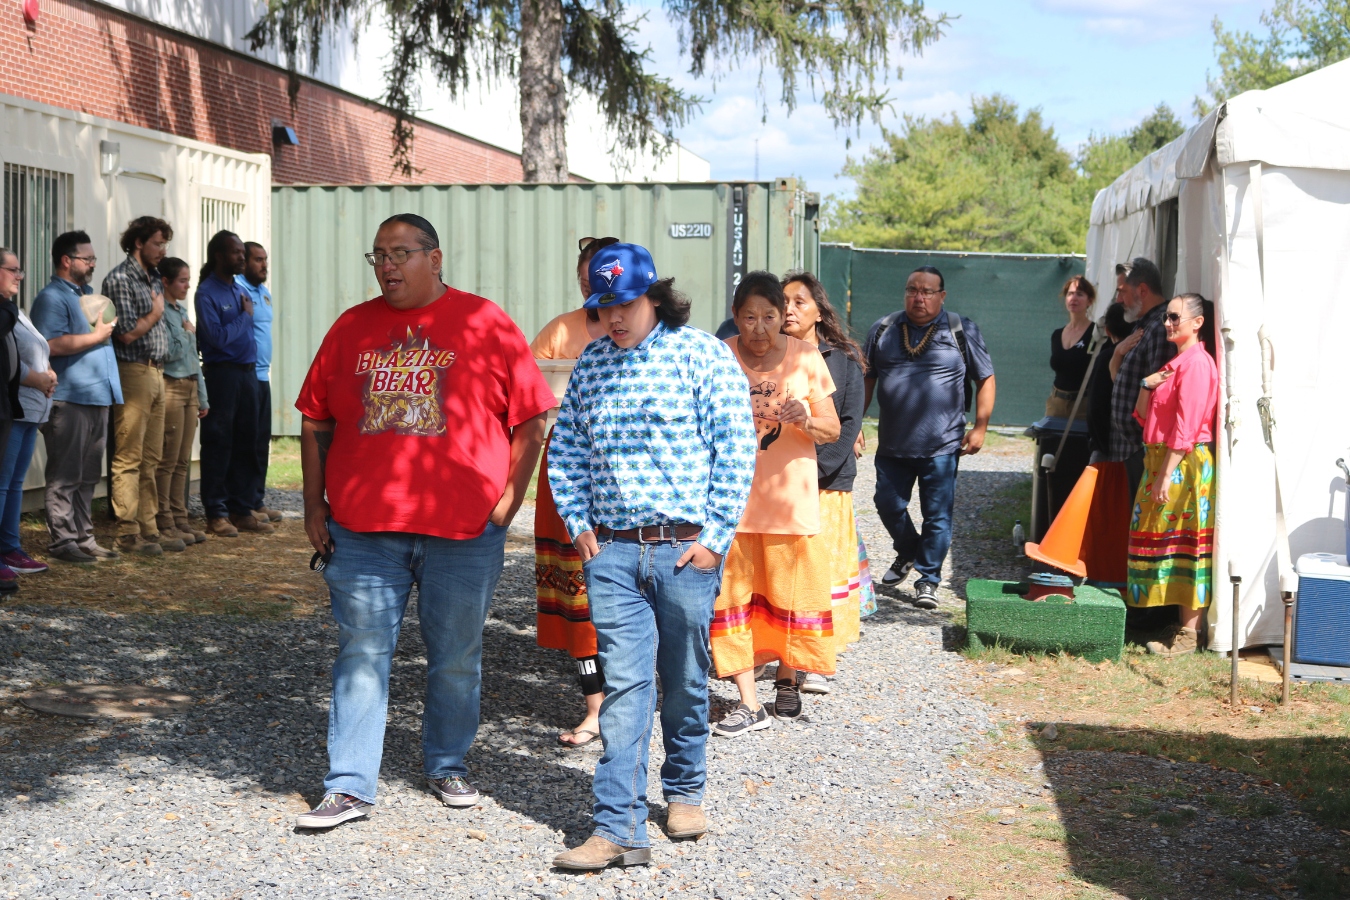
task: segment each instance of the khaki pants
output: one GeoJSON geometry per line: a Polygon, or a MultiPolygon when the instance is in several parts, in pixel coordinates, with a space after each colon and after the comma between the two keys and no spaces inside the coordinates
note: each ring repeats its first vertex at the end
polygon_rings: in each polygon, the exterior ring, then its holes
{"type": "Polygon", "coordinates": [[[158,523],[161,530],[187,519],[187,489],[190,476],[190,458],[198,419],[199,403],[196,377],[176,378],[165,376],[165,419],[162,455],[157,469],[158,523]]]}
{"type": "Polygon", "coordinates": [[[156,475],[164,441],[165,391],[162,370],[150,365],[117,360],[124,402],[113,407],[114,452],[111,465],[113,510],[117,523],[119,537],[140,534],[149,537],[158,534],[156,515],[159,509],[156,475]]]}

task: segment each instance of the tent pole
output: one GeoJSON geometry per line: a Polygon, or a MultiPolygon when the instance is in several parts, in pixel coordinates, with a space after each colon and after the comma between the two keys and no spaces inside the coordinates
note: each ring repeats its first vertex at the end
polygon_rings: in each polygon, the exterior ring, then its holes
{"type": "Polygon", "coordinates": [[[1284,603],[1284,620],[1282,658],[1283,662],[1282,671],[1281,705],[1287,707],[1290,702],[1290,688],[1291,644],[1293,609],[1293,599],[1292,594],[1285,592],[1281,595],[1284,603]]]}
{"type": "Polygon", "coordinates": [[[1238,702],[1238,696],[1240,629],[1239,623],[1240,591],[1241,578],[1237,576],[1229,576],[1232,584],[1232,640],[1230,653],[1231,657],[1230,690],[1230,711],[1236,711],[1238,702]]]}

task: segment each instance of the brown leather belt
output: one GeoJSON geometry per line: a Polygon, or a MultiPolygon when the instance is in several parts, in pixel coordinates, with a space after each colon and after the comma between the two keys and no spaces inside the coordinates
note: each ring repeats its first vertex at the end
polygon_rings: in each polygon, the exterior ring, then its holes
{"type": "Polygon", "coordinates": [[[656,543],[674,541],[689,541],[700,537],[702,526],[689,524],[678,524],[674,525],[655,525],[629,529],[615,530],[602,525],[597,528],[597,534],[604,539],[616,538],[644,543],[656,543]]]}

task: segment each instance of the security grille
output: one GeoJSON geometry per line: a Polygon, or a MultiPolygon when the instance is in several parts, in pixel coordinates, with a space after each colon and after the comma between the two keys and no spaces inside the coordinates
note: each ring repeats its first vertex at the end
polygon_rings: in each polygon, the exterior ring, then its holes
{"type": "Polygon", "coordinates": [[[212,198],[201,198],[201,260],[207,260],[207,247],[211,238],[222,229],[237,233],[245,210],[245,204],[212,198]]]}
{"type": "Polygon", "coordinates": [[[74,216],[73,174],[6,163],[3,168],[3,245],[16,253],[26,274],[20,288],[19,304],[27,310],[32,299],[49,281],[52,273],[50,253],[54,238],[69,229],[74,216]]]}

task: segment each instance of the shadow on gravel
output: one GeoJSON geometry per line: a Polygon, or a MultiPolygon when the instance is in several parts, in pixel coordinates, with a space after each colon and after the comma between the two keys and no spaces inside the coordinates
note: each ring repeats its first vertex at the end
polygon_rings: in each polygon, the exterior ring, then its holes
{"type": "MultiPolygon", "coordinates": [[[[86,610],[43,606],[7,608],[0,622],[1,685],[76,682],[144,683],[186,691],[199,701],[184,715],[164,720],[85,721],[33,713],[11,700],[0,719],[0,802],[59,803],[78,795],[69,776],[125,778],[133,789],[118,801],[135,806],[187,779],[207,777],[222,782],[224,803],[236,794],[268,795],[312,803],[319,798],[326,769],[327,710],[337,635],[326,614],[277,621],[218,616],[111,616],[86,610]]],[[[590,834],[591,773],[598,753],[559,750],[555,734],[575,724],[584,708],[567,655],[535,645],[533,597],[514,596],[527,579],[533,585],[533,553],[508,553],[503,581],[484,632],[483,701],[479,736],[469,754],[470,780],[500,805],[573,838],[590,834]]],[[[421,713],[425,689],[424,651],[415,608],[409,607],[391,672],[389,715],[381,774],[386,787],[395,780],[422,791],[421,713]]]]}
{"type": "Polygon", "coordinates": [[[1028,730],[1042,756],[1045,780],[1052,788],[1065,834],[1042,836],[1064,841],[1076,876],[1127,898],[1236,896],[1239,892],[1312,898],[1350,897],[1350,873],[1339,827],[1350,824],[1350,804],[1342,797],[1339,808],[1325,806],[1297,809],[1290,793],[1271,781],[1201,762],[1176,762],[1147,753],[1199,753],[1202,761],[1213,742],[1225,742],[1222,753],[1235,752],[1254,758],[1267,754],[1296,754],[1312,765],[1336,765],[1350,773],[1350,761],[1336,758],[1347,742],[1327,742],[1320,738],[1246,740],[1215,734],[1171,733],[1159,730],[1065,725],[1055,743],[1042,739],[1033,727],[1028,730]]]}

